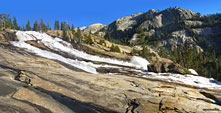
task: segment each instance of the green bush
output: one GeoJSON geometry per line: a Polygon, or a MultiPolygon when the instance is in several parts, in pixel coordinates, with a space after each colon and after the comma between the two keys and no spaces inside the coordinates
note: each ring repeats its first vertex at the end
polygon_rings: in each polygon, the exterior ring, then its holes
{"type": "Polygon", "coordinates": [[[183,68],[183,69],[186,75],[187,74],[192,74],[187,68],[183,68]]]}
{"type": "Polygon", "coordinates": [[[131,50],[131,55],[134,55],[139,54],[139,50],[136,50],[134,47],[132,51],[131,50]]]}
{"type": "Polygon", "coordinates": [[[112,45],[110,49],[111,52],[119,52],[120,53],[121,52],[119,47],[116,45],[115,47],[112,43],[112,45]]]}
{"type": "Polygon", "coordinates": [[[92,40],[90,35],[86,36],[86,37],[84,41],[86,44],[90,44],[90,45],[94,44],[93,40],[92,40]]]}
{"type": "Polygon", "coordinates": [[[106,46],[105,40],[100,40],[98,43],[98,44],[106,46]]]}

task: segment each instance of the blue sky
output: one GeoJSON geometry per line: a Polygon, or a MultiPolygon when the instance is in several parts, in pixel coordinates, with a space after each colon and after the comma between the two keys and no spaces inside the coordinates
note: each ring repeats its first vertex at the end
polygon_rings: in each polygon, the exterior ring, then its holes
{"type": "Polygon", "coordinates": [[[55,19],[62,21],[66,21],[70,24],[74,24],[77,27],[87,26],[94,23],[110,24],[112,22],[117,18],[140,12],[145,12],[151,9],[162,10],[167,8],[176,6],[187,9],[191,9],[195,12],[199,12],[202,14],[206,14],[221,13],[221,0],[2,0],[0,8],[0,14],[10,14],[12,18],[12,16],[16,16],[19,25],[26,24],[28,19],[30,19],[32,26],[35,20],[43,19],[46,24],[48,20],[51,26],[53,26],[55,19]]]}

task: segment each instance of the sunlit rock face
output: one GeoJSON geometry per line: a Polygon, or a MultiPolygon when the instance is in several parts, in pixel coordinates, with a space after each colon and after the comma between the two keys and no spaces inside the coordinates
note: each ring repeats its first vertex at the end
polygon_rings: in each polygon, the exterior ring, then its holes
{"type": "Polygon", "coordinates": [[[127,108],[132,111],[133,106],[129,106],[134,99],[139,103],[134,111],[139,111],[139,113],[154,112],[205,112],[204,109],[209,109],[220,108],[220,99],[221,83],[212,79],[191,75],[184,75],[172,73],[156,73],[143,71],[148,62],[142,58],[138,57],[132,57],[131,62],[124,61],[99,57],[95,55],[86,54],[85,52],[72,48],[70,44],[58,38],[53,38],[45,34],[34,32],[24,32],[20,31],[16,32],[11,32],[3,31],[12,34],[13,38],[2,37],[1,40],[7,39],[8,43],[1,43],[0,50],[0,89],[0,112],[41,113],[85,113],[100,112],[105,113],[126,112],[127,108]],[[101,67],[107,69],[113,68],[118,70],[118,73],[107,73],[101,74],[96,69],[101,67]],[[96,74],[92,72],[95,68],[96,74]],[[71,55],[75,55],[75,57],[71,57],[71,55]],[[67,53],[71,54],[68,57],[67,53]],[[143,66],[143,70],[141,67],[138,66],[143,66]]]}

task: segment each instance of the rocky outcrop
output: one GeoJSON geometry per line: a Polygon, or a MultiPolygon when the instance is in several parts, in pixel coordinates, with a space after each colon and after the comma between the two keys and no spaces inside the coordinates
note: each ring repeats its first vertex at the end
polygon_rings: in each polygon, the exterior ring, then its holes
{"type": "MultiPolygon", "coordinates": [[[[219,37],[221,33],[221,28],[219,23],[215,24],[218,20],[213,20],[211,16],[207,16],[199,14],[187,9],[180,8],[174,7],[176,8],[168,8],[161,11],[157,11],[152,9],[148,11],[143,13],[139,13],[123,17],[118,19],[100,30],[105,35],[105,39],[110,37],[117,40],[135,45],[138,44],[139,46],[138,37],[138,32],[139,28],[143,29],[146,36],[145,39],[148,40],[153,48],[163,46],[166,50],[172,48],[177,47],[181,45],[187,45],[188,47],[192,47],[195,45],[202,51],[208,47],[202,47],[202,42],[209,47],[213,47],[217,49],[217,50],[221,48],[219,42],[220,42],[219,38],[214,41],[214,37],[219,37]]],[[[220,15],[217,15],[219,19],[220,15]]],[[[214,18],[218,18],[215,15],[214,18]]]]}
{"type": "Polygon", "coordinates": [[[102,28],[106,26],[107,25],[105,25],[98,23],[97,24],[93,24],[81,30],[88,33],[92,32],[91,33],[93,34],[97,32],[102,29],[102,28]]]}
{"type": "Polygon", "coordinates": [[[0,31],[0,44],[5,45],[10,45],[9,42],[10,41],[17,41],[15,33],[15,31],[9,29],[5,29],[2,31],[0,31]]]}
{"type": "MultiPolygon", "coordinates": [[[[132,37],[137,31],[138,27],[141,27],[147,32],[153,29],[157,29],[166,27],[171,25],[177,23],[177,21],[184,19],[190,19],[198,15],[190,10],[179,8],[168,8],[168,9],[161,11],[157,11],[152,9],[144,13],[139,13],[124,17],[118,19],[109,25],[107,27],[106,32],[110,33],[112,37],[113,38],[117,39],[128,38],[132,38],[132,37]]],[[[166,28],[168,32],[169,31],[170,31],[174,29],[175,28],[166,28]]]]}
{"type": "Polygon", "coordinates": [[[166,72],[175,73],[182,74],[186,74],[183,68],[183,67],[180,66],[180,65],[173,63],[169,63],[165,62],[163,63],[157,63],[149,64],[148,67],[148,71],[158,73],[168,73],[166,72]]]}

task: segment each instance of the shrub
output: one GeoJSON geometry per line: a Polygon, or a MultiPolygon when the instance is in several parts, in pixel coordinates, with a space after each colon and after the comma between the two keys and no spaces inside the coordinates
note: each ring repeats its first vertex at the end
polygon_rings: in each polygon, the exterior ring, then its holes
{"type": "Polygon", "coordinates": [[[84,41],[86,43],[92,45],[90,44],[94,44],[93,40],[92,40],[90,35],[86,36],[86,37],[84,41]]]}
{"type": "Polygon", "coordinates": [[[112,43],[112,45],[110,49],[111,52],[119,52],[120,53],[121,52],[119,47],[116,45],[115,47],[112,43]]]}
{"type": "Polygon", "coordinates": [[[98,43],[98,44],[106,46],[106,44],[104,40],[100,40],[98,43]]]}
{"type": "Polygon", "coordinates": [[[132,51],[131,50],[131,55],[135,55],[139,54],[139,50],[136,50],[134,47],[132,51]]]}

